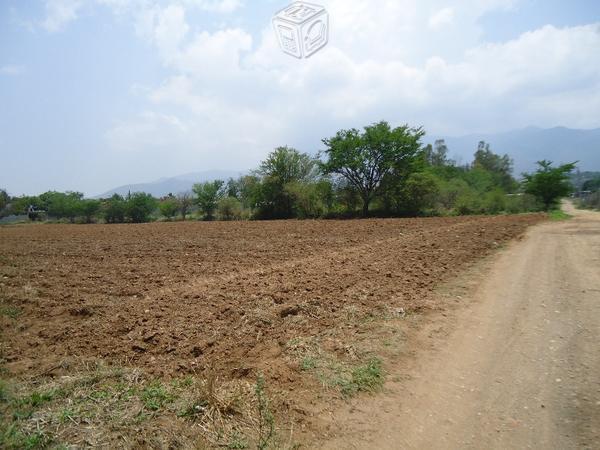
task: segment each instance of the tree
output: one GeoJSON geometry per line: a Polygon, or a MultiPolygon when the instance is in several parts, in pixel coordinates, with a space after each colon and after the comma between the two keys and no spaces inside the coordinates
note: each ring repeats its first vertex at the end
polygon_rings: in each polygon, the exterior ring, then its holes
{"type": "Polygon", "coordinates": [[[502,156],[493,153],[490,149],[490,144],[480,141],[476,152],[474,156],[473,169],[482,169],[491,173],[494,179],[494,183],[498,185],[508,192],[512,192],[517,186],[513,176],[512,178],[513,163],[512,159],[506,154],[502,156]]]}
{"type": "Polygon", "coordinates": [[[81,204],[83,198],[83,194],[79,192],[68,192],[64,193],[53,191],[49,191],[38,196],[43,204],[43,209],[48,212],[48,216],[58,219],[67,218],[72,222],[74,222],[75,218],[82,215],[81,204]]]}
{"type": "Polygon", "coordinates": [[[581,189],[583,191],[596,191],[600,190],[600,177],[592,179],[591,179],[584,182],[581,189]]]}
{"type": "Polygon", "coordinates": [[[364,128],[364,133],[356,129],[339,131],[334,137],[322,140],[326,147],[325,154],[328,160],[321,165],[325,173],[342,175],[358,192],[362,201],[362,215],[367,217],[370,203],[378,192],[385,176],[395,171],[400,175],[406,177],[412,172],[411,167],[419,157],[420,149],[420,140],[424,133],[421,128],[411,128],[406,125],[392,129],[387,122],[383,121],[364,128]]]}
{"type": "Polygon", "coordinates": [[[127,205],[123,197],[118,194],[114,194],[110,199],[104,201],[103,208],[103,212],[106,223],[122,223],[125,221],[125,217],[127,205]]]}
{"type": "Polygon", "coordinates": [[[126,206],[125,209],[126,215],[132,223],[142,223],[150,221],[150,216],[157,206],[157,201],[149,194],[141,192],[136,192],[136,193],[129,195],[125,202],[126,206]]]}
{"type": "Polygon", "coordinates": [[[569,194],[573,188],[569,180],[569,174],[575,169],[577,162],[566,164],[553,168],[551,161],[543,160],[538,162],[539,168],[534,174],[523,174],[524,178],[523,185],[525,193],[535,196],[538,200],[542,202],[546,211],[556,206],[560,198],[569,194]]]}
{"type": "Polygon", "coordinates": [[[236,197],[228,196],[220,199],[218,203],[218,209],[219,217],[223,220],[227,221],[234,220],[240,220],[242,216],[242,206],[240,201],[236,197]]]}
{"type": "Polygon", "coordinates": [[[0,211],[2,211],[8,204],[10,200],[10,198],[6,190],[2,189],[0,189],[0,211]]]}
{"type": "Polygon", "coordinates": [[[177,202],[180,214],[185,222],[186,216],[190,211],[192,207],[193,203],[193,195],[189,192],[182,192],[177,195],[177,202]]]}
{"type": "Polygon", "coordinates": [[[294,216],[294,197],[286,187],[290,183],[309,183],[317,180],[319,173],[317,160],[308,155],[286,146],[277,148],[269,154],[266,160],[262,162],[256,173],[262,177],[262,181],[258,195],[259,216],[264,218],[277,219],[286,219],[294,216]]]}
{"type": "Polygon", "coordinates": [[[161,214],[170,220],[175,216],[179,209],[179,204],[177,200],[172,196],[170,196],[160,202],[159,206],[159,210],[161,214]]]}
{"type": "Polygon", "coordinates": [[[214,213],[217,207],[219,201],[222,196],[222,188],[225,183],[221,180],[215,180],[215,181],[196,184],[193,187],[193,192],[197,195],[195,200],[200,209],[204,214],[204,219],[209,221],[214,219],[214,213]]]}
{"type": "Polygon", "coordinates": [[[424,149],[425,157],[428,163],[432,166],[436,167],[440,167],[448,165],[454,163],[447,158],[448,148],[444,139],[439,139],[441,140],[436,140],[433,147],[429,143],[424,149]]]}
{"type": "Polygon", "coordinates": [[[80,200],[79,210],[81,214],[85,219],[86,223],[91,223],[93,218],[99,211],[101,207],[101,203],[99,200],[91,199],[80,200]]]}

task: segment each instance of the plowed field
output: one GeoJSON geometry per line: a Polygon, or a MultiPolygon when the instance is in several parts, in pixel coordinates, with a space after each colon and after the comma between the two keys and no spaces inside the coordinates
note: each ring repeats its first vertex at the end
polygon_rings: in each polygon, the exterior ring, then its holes
{"type": "Polygon", "coordinates": [[[215,374],[222,380],[255,379],[257,373],[263,373],[270,387],[279,392],[290,392],[282,404],[294,405],[293,397],[319,384],[300,365],[301,343],[311,341],[326,353],[352,359],[358,350],[352,343],[365,339],[363,323],[444,307],[431,293],[435,286],[509,240],[521,235],[527,227],[545,219],[543,215],[514,216],[346,221],[300,221],[217,223],[160,223],[137,225],[37,225],[0,227],[0,281],[2,340],[2,357],[10,376],[61,376],[79,363],[100,360],[112,364],[140,368],[154,378],[169,379],[191,373],[200,376],[215,374]]]}
{"type": "Polygon", "coordinates": [[[0,228],[1,286],[5,303],[23,311],[18,327],[5,334],[8,345],[5,357],[14,371],[47,369],[68,357],[128,358],[129,362],[166,374],[210,367],[242,375],[279,357],[283,343],[297,336],[314,335],[343,324],[349,306],[366,311],[386,307],[416,310],[428,307],[428,293],[436,283],[541,219],[536,215],[495,217],[331,222],[195,223],[100,226],[43,225],[0,228]]]}

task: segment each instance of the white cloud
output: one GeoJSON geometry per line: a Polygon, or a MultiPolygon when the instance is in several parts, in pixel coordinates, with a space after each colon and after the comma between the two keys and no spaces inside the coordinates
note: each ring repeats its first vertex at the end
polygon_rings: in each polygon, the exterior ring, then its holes
{"type": "Polygon", "coordinates": [[[81,0],[46,0],[45,2],[46,16],[41,25],[49,32],[56,32],[61,30],[70,22],[77,18],[79,10],[83,5],[81,0]]]}
{"type": "Polygon", "coordinates": [[[19,65],[14,65],[10,64],[8,65],[0,66],[0,75],[12,76],[16,76],[22,74],[24,71],[24,67],[19,65]]]}
{"type": "Polygon", "coordinates": [[[141,147],[149,142],[156,143],[163,127],[165,139],[173,139],[181,152],[186,152],[192,158],[208,158],[219,166],[227,166],[232,157],[250,167],[270,149],[279,144],[305,145],[304,150],[319,150],[319,139],[342,127],[360,126],[379,119],[424,126],[436,133],[458,133],[504,129],[532,125],[600,126],[597,116],[600,104],[600,36],[598,25],[563,28],[548,26],[526,33],[511,41],[499,43],[482,43],[479,17],[493,10],[515,7],[514,0],[456,0],[448,9],[446,0],[400,0],[375,3],[367,0],[331,0],[327,3],[332,25],[330,44],[311,59],[299,61],[281,53],[267,20],[262,35],[255,39],[242,28],[225,28],[214,31],[196,30],[187,22],[180,2],[176,7],[152,9],[145,28],[171,75],[159,86],[150,89],[146,95],[151,109],[157,113],[175,110],[187,128],[174,134],[173,124],[154,118],[125,120],[111,136],[114,147],[131,147],[137,139],[141,147]]]}
{"type": "Polygon", "coordinates": [[[431,16],[428,24],[430,29],[437,29],[443,26],[452,24],[454,20],[454,10],[448,7],[440,10],[431,16]]]}

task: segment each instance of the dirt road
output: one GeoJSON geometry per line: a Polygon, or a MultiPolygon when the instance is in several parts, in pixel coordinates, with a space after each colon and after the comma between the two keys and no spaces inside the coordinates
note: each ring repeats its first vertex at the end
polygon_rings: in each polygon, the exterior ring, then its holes
{"type": "Polygon", "coordinates": [[[389,378],[396,381],[388,383],[384,393],[352,404],[333,419],[333,428],[339,429],[321,448],[475,449],[600,449],[600,213],[576,211],[567,203],[564,208],[575,217],[569,221],[548,223],[532,228],[523,240],[510,245],[482,276],[482,281],[462,303],[467,305],[431,324],[424,342],[430,348],[420,353],[408,367],[389,367],[389,378]]]}

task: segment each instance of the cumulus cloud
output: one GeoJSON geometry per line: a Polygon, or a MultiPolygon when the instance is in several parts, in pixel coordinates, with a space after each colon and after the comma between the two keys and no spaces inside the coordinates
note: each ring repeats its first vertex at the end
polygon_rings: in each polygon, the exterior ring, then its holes
{"type": "Polygon", "coordinates": [[[479,18],[490,11],[515,7],[515,0],[456,0],[449,9],[447,2],[438,0],[403,0],[376,3],[366,0],[331,0],[326,4],[331,15],[332,30],[330,44],[311,59],[299,61],[282,54],[266,18],[264,31],[256,38],[243,28],[225,27],[211,32],[194,28],[185,18],[189,2],[176,2],[172,6],[148,8],[143,35],[153,41],[165,67],[172,73],[160,86],[150,87],[146,93],[148,105],[158,115],[122,121],[110,134],[112,146],[121,148],[131,147],[136,139],[142,144],[161,142],[156,136],[164,126],[164,135],[176,141],[181,151],[204,158],[222,157],[221,166],[228,164],[232,155],[251,166],[271,148],[280,144],[304,145],[304,150],[317,150],[321,138],[341,127],[359,126],[384,118],[396,123],[423,125],[437,133],[461,133],[475,131],[491,131],[529,125],[552,126],[558,124],[577,127],[598,126],[597,113],[600,103],[600,34],[598,25],[561,28],[546,26],[526,33],[508,42],[482,43],[479,18]],[[159,118],[163,111],[176,111],[182,123],[188,124],[184,131],[159,118]]]}
{"type": "Polygon", "coordinates": [[[46,0],[45,3],[46,16],[41,25],[49,32],[56,32],[61,30],[70,22],[76,19],[79,11],[83,5],[81,0],[46,0]]]}
{"type": "Polygon", "coordinates": [[[451,25],[454,19],[454,10],[449,7],[440,10],[431,16],[429,20],[429,27],[433,29],[437,29],[445,25],[451,25]]]}

